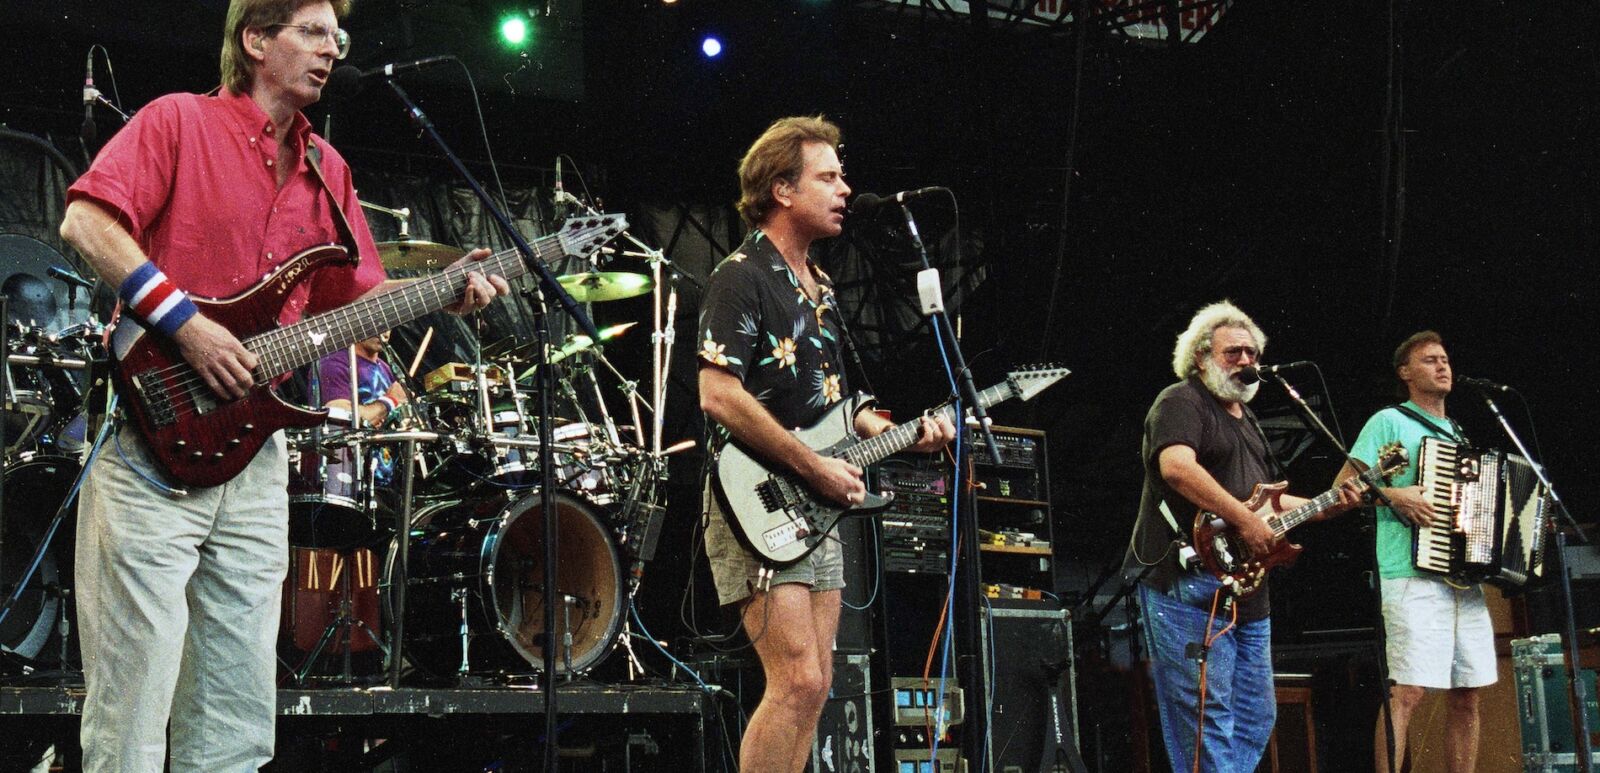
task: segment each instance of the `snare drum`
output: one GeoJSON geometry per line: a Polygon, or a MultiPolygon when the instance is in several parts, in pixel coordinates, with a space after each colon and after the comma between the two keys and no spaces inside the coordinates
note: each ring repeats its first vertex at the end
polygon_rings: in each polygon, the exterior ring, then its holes
{"type": "MultiPolygon", "coordinates": [[[[436,677],[471,674],[511,674],[542,670],[543,652],[538,642],[544,629],[544,576],[542,496],[531,492],[509,501],[502,490],[478,489],[465,498],[428,507],[416,515],[411,532],[406,582],[405,651],[410,662],[436,677]]],[[[557,609],[557,626],[572,639],[557,655],[557,673],[583,673],[600,662],[616,644],[623,620],[622,570],[612,536],[589,503],[564,491],[555,496],[560,554],[557,585],[563,605],[557,609]]],[[[392,565],[398,548],[391,543],[388,575],[390,587],[396,580],[392,565]]]]}

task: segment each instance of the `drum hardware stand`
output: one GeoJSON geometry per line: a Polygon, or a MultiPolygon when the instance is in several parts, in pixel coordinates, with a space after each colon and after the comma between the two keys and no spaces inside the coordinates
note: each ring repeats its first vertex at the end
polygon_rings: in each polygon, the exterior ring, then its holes
{"type": "Polygon", "coordinates": [[[405,597],[408,580],[408,558],[413,505],[417,450],[418,442],[435,442],[441,438],[440,433],[420,431],[401,431],[375,434],[367,439],[369,443],[403,442],[405,463],[402,478],[402,505],[395,510],[395,554],[389,581],[391,602],[390,607],[390,643],[386,653],[389,659],[389,672],[387,684],[391,689],[399,689],[404,662],[403,649],[405,597]]]}
{"type": "Polygon", "coordinates": [[[408,207],[395,209],[364,201],[358,201],[360,207],[392,216],[398,221],[397,239],[402,240],[407,240],[411,239],[409,228],[412,213],[408,207]]]}
{"type": "MultiPolygon", "coordinates": [[[[597,408],[600,414],[607,444],[613,448],[620,446],[621,442],[616,424],[608,408],[595,371],[595,367],[592,363],[584,373],[595,396],[597,408]]],[[[595,361],[603,361],[603,355],[596,350],[594,354],[595,361]]],[[[629,394],[628,389],[624,388],[624,394],[629,394]]],[[[624,386],[630,383],[623,379],[624,386]]]]}
{"type": "Polygon", "coordinates": [[[352,585],[354,581],[355,570],[350,556],[340,554],[337,559],[346,563],[347,569],[340,580],[340,599],[338,615],[326,625],[316,645],[307,655],[300,668],[293,672],[295,684],[303,686],[326,648],[343,630],[344,642],[341,672],[332,679],[338,684],[349,685],[359,683],[353,673],[352,654],[355,630],[359,628],[378,648],[386,658],[390,651],[378,635],[362,620],[354,614],[352,585]]]}
{"type": "MultiPolygon", "coordinates": [[[[653,415],[652,425],[656,426],[654,451],[659,452],[659,437],[660,413],[659,406],[653,407],[645,402],[639,394],[636,381],[628,379],[605,357],[602,351],[594,351],[594,357],[597,363],[606,367],[618,380],[620,389],[627,398],[633,419],[637,446],[647,448],[642,415],[640,411],[641,406],[653,415]]],[[[608,428],[613,444],[621,445],[620,437],[614,425],[608,417],[608,428]]],[[[598,395],[599,389],[597,382],[595,388],[598,395]]]]}
{"type": "Polygon", "coordinates": [[[572,606],[576,603],[580,603],[579,599],[569,594],[563,593],[558,591],[556,595],[560,597],[562,604],[563,627],[562,632],[562,657],[566,670],[567,681],[571,681],[575,676],[571,658],[573,641],[571,629],[571,614],[572,606]]]}
{"type": "MultiPolygon", "coordinates": [[[[1561,600],[1565,618],[1562,634],[1566,657],[1571,706],[1577,707],[1573,726],[1577,756],[1576,771],[1592,772],[1593,754],[1586,706],[1588,701],[1587,688],[1580,676],[1580,654],[1571,584],[1571,574],[1567,564],[1565,532],[1557,526],[1553,517],[1549,528],[1553,532],[1561,600]]],[[[1557,511],[1581,542],[1588,543],[1583,532],[1559,495],[1541,463],[1535,459],[1508,421],[1485,387],[1470,385],[1483,399],[1488,409],[1522,456],[1529,460],[1531,468],[1544,487],[1550,500],[1555,503],[1557,511]]]]}
{"type": "Polygon", "coordinates": [[[461,661],[458,668],[458,679],[465,679],[470,671],[469,658],[470,646],[468,592],[465,587],[459,587],[451,591],[451,600],[459,602],[460,610],[460,621],[459,634],[461,641],[461,661]]]}

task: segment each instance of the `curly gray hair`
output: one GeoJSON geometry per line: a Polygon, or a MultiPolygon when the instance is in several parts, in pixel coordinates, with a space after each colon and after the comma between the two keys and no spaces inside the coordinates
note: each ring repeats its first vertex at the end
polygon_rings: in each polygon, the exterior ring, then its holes
{"type": "Polygon", "coordinates": [[[1177,338],[1172,359],[1173,371],[1179,379],[1186,379],[1198,372],[1196,357],[1208,355],[1211,349],[1214,330],[1225,327],[1246,329],[1254,338],[1258,350],[1264,351],[1267,341],[1266,336],[1250,317],[1228,300],[1222,300],[1208,305],[1200,309],[1191,320],[1187,328],[1177,338]]]}

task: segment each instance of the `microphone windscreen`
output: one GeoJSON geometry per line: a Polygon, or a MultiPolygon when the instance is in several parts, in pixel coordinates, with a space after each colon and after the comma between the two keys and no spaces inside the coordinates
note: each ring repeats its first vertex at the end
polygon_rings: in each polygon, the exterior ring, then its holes
{"type": "Polygon", "coordinates": [[[1242,367],[1239,371],[1238,376],[1239,381],[1247,385],[1254,384],[1261,380],[1260,372],[1257,366],[1251,365],[1242,367]]]}
{"type": "Polygon", "coordinates": [[[322,92],[322,101],[326,104],[331,106],[347,100],[359,94],[363,87],[360,69],[353,65],[343,65],[336,68],[331,72],[322,92]]]}
{"type": "Polygon", "coordinates": [[[868,212],[878,207],[883,200],[881,197],[869,192],[865,192],[858,195],[849,207],[852,214],[860,214],[868,212]]]}

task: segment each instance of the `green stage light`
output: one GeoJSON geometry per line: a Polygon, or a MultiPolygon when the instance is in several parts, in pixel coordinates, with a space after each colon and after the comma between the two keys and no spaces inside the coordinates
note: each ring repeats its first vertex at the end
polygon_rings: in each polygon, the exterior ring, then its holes
{"type": "Polygon", "coordinates": [[[529,27],[527,19],[520,15],[510,15],[502,19],[500,26],[500,33],[503,41],[509,45],[519,46],[525,43],[529,36],[529,27]]]}

